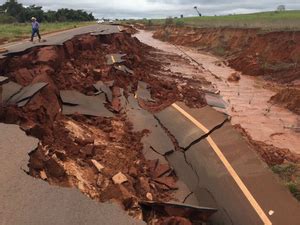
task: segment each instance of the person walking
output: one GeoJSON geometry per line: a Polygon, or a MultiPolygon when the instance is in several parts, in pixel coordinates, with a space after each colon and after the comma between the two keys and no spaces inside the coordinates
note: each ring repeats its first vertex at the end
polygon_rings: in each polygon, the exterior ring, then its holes
{"type": "Polygon", "coordinates": [[[35,35],[36,33],[39,39],[39,41],[41,41],[41,37],[39,32],[39,28],[40,26],[35,17],[33,17],[31,18],[32,24],[32,29],[31,42],[33,42],[33,39],[35,35]]]}

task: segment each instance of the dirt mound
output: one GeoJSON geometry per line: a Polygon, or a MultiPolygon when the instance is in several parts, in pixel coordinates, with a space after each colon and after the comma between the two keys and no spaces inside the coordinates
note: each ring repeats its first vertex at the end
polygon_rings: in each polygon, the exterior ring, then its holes
{"type": "Polygon", "coordinates": [[[285,89],[283,89],[276,94],[277,95],[272,96],[270,100],[272,103],[282,105],[287,108],[291,111],[299,115],[300,115],[300,91],[299,89],[287,88],[285,89]]]}
{"type": "Polygon", "coordinates": [[[241,75],[239,73],[235,72],[233,73],[226,79],[230,82],[237,82],[241,79],[241,75]]]}
{"type": "Polygon", "coordinates": [[[248,75],[263,76],[267,79],[282,83],[290,83],[300,78],[300,67],[298,63],[300,52],[300,32],[296,31],[292,32],[276,32],[264,33],[260,30],[256,29],[212,28],[191,28],[185,27],[181,28],[175,27],[167,27],[165,28],[160,28],[155,32],[154,37],[164,41],[168,41],[175,44],[195,47],[201,50],[206,50],[222,56],[227,56],[229,60],[229,64],[234,68],[248,75]]]}
{"type": "Polygon", "coordinates": [[[235,125],[235,129],[237,129],[245,138],[252,147],[269,166],[279,165],[285,163],[285,162],[300,163],[300,154],[295,154],[291,153],[289,149],[283,149],[275,147],[276,146],[266,144],[260,141],[256,141],[252,139],[250,135],[239,125],[235,125]]]}

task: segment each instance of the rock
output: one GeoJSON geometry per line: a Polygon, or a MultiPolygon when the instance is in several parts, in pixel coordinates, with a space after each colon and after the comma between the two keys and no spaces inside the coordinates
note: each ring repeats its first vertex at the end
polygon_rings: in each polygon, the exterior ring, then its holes
{"type": "Polygon", "coordinates": [[[83,158],[88,157],[89,157],[93,156],[94,150],[94,145],[90,144],[89,144],[84,147],[80,149],[80,153],[85,157],[83,158]]]}
{"type": "Polygon", "coordinates": [[[93,159],[91,161],[98,171],[99,172],[103,171],[101,170],[104,169],[104,166],[102,165],[97,161],[93,159]]]}
{"type": "Polygon", "coordinates": [[[153,180],[159,184],[161,184],[172,190],[175,190],[179,188],[176,185],[175,179],[172,177],[162,177],[160,178],[155,178],[157,179],[153,180]]]}
{"type": "Polygon", "coordinates": [[[83,182],[81,181],[79,181],[77,186],[80,191],[85,192],[85,187],[83,182]]]}
{"type": "Polygon", "coordinates": [[[121,184],[128,181],[127,177],[121,172],[119,172],[119,173],[113,176],[112,179],[115,185],[116,184],[121,184]]]}
{"type": "Polygon", "coordinates": [[[101,69],[93,69],[93,72],[95,76],[97,76],[101,77],[102,73],[101,69]]]}
{"type": "Polygon", "coordinates": [[[124,200],[132,198],[133,196],[127,189],[127,188],[122,185],[110,185],[102,191],[101,196],[101,201],[110,201],[114,199],[115,200],[119,200],[118,202],[122,201],[123,202],[124,200]]]}
{"type": "Polygon", "coordinates": [[[47,180],[48,177],[47,176],[44,170],[42,170],[41,172],[40,170],[40,175],[41,179],[46,180],[47,180]]]}
{"type": "Polygon", "coordinates": [[[45,167],[48,175],[50,174],[52,176],[58,178],[66,175],[65,172],[65,171],[62,165],[60,165],[56,159],[56,157],[53,157],[51,158],[45,162],[45,167]]]}
{"type": "Polygon", "coordinates": [[[84,146],[89,144],[93,144],[95,140],[94,139],[90,137],[91,138],[87,138],[83,137],[84,138],[79,137],[75,137],[75,142],[79,144],[80,145],[84,146]]]}
{"type": "Polygon", "coordinates": [[[152,194],[148,192],[146,195],[146,198],[151,201],[153,201],[153,195],[152,194]]]}
{"type": "Polygon", "coordinates": [[[236,82],[240,80],[241,78],[240,74],[236,72],[233,73],[229,76],[227,80],[230,82],[236,82]]]}
{"type": "Polygon", "coordinates": [[[121,101],[119,97],[114,97],[111,103],[113,110],[117,112],[120,112],[122,109],[121,101]]]}
{"type": "Polygon", "coordinates": [[[96,183],[98,187],[102,189],[106,188],[109,184],[109,180],[105,178],[102,174],[99,174],[97,178],[97,179],[96,183]]]}
{"type": "Polygon", "coordinates": [[[129,170],[129,175],[135,178],[138,176],[138,172],[136,168],[135,167],[131,167],[129,170]]]}
{"type": "Polygon", "coordinates": [[[123,206],[124,204],[125,210],[126,210],[134,208],[138,208],[139,207],[138,200],[136,197],[132,197],[130,198],[126,198],[123,202],[123,206]]]}
{"type": "Polygon", "coordinates": [[[66,154],[67,153],[63,150],[57,150],[56,149],[55,154],[59,159],[63,161],[67,159],[66,154]]]}
{"type": "Polygon", "coordinates": [[[183,90],[182,86],[178,85],[177,84],[177,88],[179,92],[182,92],[183,90]]]}

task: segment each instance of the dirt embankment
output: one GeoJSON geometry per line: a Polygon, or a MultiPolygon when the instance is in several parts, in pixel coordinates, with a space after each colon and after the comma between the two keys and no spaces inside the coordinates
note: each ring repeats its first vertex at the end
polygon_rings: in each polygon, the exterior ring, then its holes
{"type": "Polygon", "coordinates": [[[167,27],[157,29],[153,37],[161,40],[170,42],[174,44],[195,47],[201,50],[211,51],[217,55],[226,56],[230,65],[234,68],[248,75],[263,76],[267,79],[286,84],[291,84],[295,81],[300,78],[300,31],[288,31],[264,33],[260,30],[256,29],[210,28],[190,28],[167,27]]]}
{"type": "MultiPolygon", "coordinates": [[[[289,88],[285,88],[287,89],[283,89],[280,91],[269,100],[272,102],[272,103],[281,105],[287,108],[291,111],[299,115],[300,115],[300,91],[299,89],[289,88]]],[[[297,125],[300,127],[300,124],[297,125]]]]}

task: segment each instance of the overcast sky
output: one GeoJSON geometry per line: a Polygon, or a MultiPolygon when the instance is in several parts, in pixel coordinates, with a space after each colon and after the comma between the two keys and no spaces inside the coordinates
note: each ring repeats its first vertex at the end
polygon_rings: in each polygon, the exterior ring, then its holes
{"type": "MultiPolygon", "coordinates": [[[[191,16],[196,15],[196,11],[192,7],[197,6],[203,15],[219,15],[237,13],[250,13],[260,11],[267,11],[274,10],[279,5],[284,4],[287,9],[300,9],[300,0],[223,0],[20,0],[18,1],[24,5],[29,5],[33,4],[43,6],[44,10],[63,8],[83,9],[89,12],[93,12],[94,15],[99,18],[105,17],[112,18],[164,18],[168,16],[179,16],[182,14],[185,16],[191,16]]],[[[2,5],[6,0],[0,0],[2,5]]]]}

